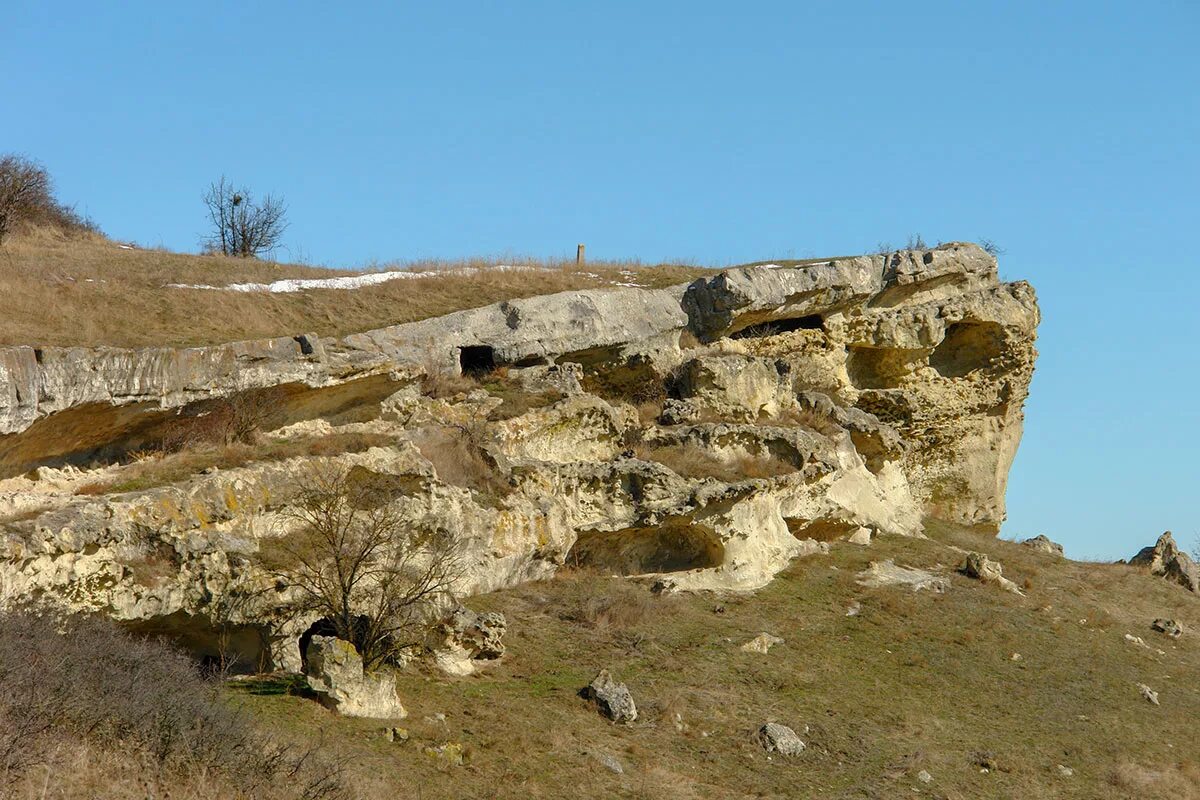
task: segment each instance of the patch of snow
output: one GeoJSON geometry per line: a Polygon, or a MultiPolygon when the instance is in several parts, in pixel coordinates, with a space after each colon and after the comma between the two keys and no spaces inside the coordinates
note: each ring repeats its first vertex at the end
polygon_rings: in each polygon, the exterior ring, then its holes
{"type": "Polygon", "coordinates": [[[240,283],[218,286],[199,284],[167,284],[168,288],[220,290],[239,292],[291,293],[312,289],[350,289],[379,284],[395,280],[472,274],[494,271],[504,272],[537,270],[539,267],[514,265],[499,265],[486,268],[467,268],[451,270],[427,271],[398,270],[322,279],[285,279],[267,283],[240,283]]]}

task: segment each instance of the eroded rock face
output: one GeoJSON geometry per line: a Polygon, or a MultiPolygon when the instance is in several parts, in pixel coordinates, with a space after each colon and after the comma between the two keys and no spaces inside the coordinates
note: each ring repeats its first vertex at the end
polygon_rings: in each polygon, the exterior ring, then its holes
{"type": "Polygon", "coordinates": [[[1193,561],[1189,555],[1178,548],[1169,530],[1159,538],[1154,546],[1144,548],[1129,561],[1130,565],[1147,567],[1152,575],[1157,575],[1179,584],[1193,592],[1200,592],[1200,566],[1193,561]]]}
{"type": "Polygon", "coordinates": [[[310,687],[320,698],[323,704],[345,716],[390,719],[404,718],[408,715],[396,695],[395,677],[389,673],[364,673],[362,661],[352,643],[333,637],[313,636],[306,652],[305,670],[310,687]]]}
{"type": "MultiPolygon", "coordinates": [[[[1033,367],[1037,305],[1029,285],[999,283],[994,259],[973,245],[953,244],[918,252],[732,270],[674,289],[574,292],[504,303],[334,340],[309,335],[204,348],[143,350],[0,348],[0,477],[35,471],[0,481],[0,602],[49,597],[71,609],[103,612],[135,628],[174,636],[212,658],[219,642],[238,641],[239,659],[258,668],[300,668],[299,637],[317,621],[288,613],[292,597],[262,566],[262,552],[287,529],[286,510],[313,469],[361,470],[378,481],[404,524],[450,531],[463,545],[465,565],[455,589],[461,597],[551,575],[567,560],[638,578],[662,590],[755,590],[797,557],[821,555],[834,543],[880,535],[919,535],[927,515],[995,531],[1003,518],[1006,475],[1020,436],[1023,405],[1033,367]],[[121,493],[75,493],[94,482],[119,482],[126,469],[115,457],[154,442],[174,418],[207,414],[217,402],[272,392],[262,426],[271,441],[339,434],[384,436],[391,442],[359,452],[261,461],[121,493]],[[495,368],[537,399],[514,412],[496,413],[508,401],[480,387],[449,397],[424,395],[421,375],[436,370],[476,374],[495,368]],[[483,487],[452,460],[429,458],[429,429],[469,437],[480,468],[494,473],[483,487]],[[107,466],[79,471],[96,459],[107,466]]],[[[863,580],[944,590],[947,579],[883,562],[863,580]]]]}

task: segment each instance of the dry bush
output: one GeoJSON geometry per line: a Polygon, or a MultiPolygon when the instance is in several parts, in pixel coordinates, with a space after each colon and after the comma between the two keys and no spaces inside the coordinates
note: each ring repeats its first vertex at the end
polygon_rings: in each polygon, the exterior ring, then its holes
{"type": "Polygon", "coordinates": [[[17,228],[40,225],[49,226],[64,234],[97,233],[96,225],[78,215],[73,208],[64,205],[55,199],[53,191],[53,182],[49,174],[42,165],[28,158],[11,154],[0,156],[0,244],[17,228]]]}
{"type": "Polygon", "coordinates": [[[767,479],[790,474],[796,471],[795,466],[775,456],[759,457],[746,455],[729,460],[724,459],[704,448],[692,445],[655,445],[639,444],[634,448],[638,458],[662,464],[683,477],[693,479],[714,478],[723,482],[731,483],[749,479],[767,479]]]}
{"type": "Polygon", "coordinates": [[[203,196],[211,227],[210,235],[203,240],[206,250],[227,256],[256,257],[278,246],[287,227],[285,219],[286,207],[281,199],[266,195],[260,203],[255,201],[249,190],[243,187],[237,189],[224,176],[212,184],[203,196]]]}
{"type": "Polygon", "coordinates": [[[427,360],[424,365],[424,372],[421,378],[421,391],[425,396],[436,399],[449,399],[461,394],[465,394],[479,387],[478,382],[470,376],[461,374],[458,370],[444,363],[427,360]]]}
{"type": "Polygon", "coordinates": [[[623,367],[588,371],[584,376],[582,383],[586,391],[606,399],[628,402],[636,406],[641,404],[663,402],[668,396],[666,381],[646,369],[623,367]]]}
{"type": "Polygon", "coordinates": [[[85,740],[144,756],[149,769],[158,774],[219,775],[251,796],[278,782],[290,783],[293,797],[317,799],[342,796],[336,769],[316,761],[310,753],[296,753],[263,737],[240,712],[225,704],[219,696],[219,684],[204,680],[188,657],[162,643],[131,637],[106,619],[56,616],[42,610],[0,613],[0,776],[15,784],[29,769],[52,758],[63,739],[85,740]]]}
{"type": "Polygon", "coordinates": [[[560,618],[589,628],[615,632],[628,631],[654,618],[665,598],[655,597],[643,586],[624,580],[614,579],[585,568],[564,569],[559,579],[569,584],[569,588],[562,600],[560,618]]]}
{"type": "Polygon", "coordinates": [[[510,419],[521,416],[531,411],[549,406],[563,398],[562,393],[554,390],[530,391],[526,389],[509,375],[508,367],[501,367],[479,379],[478,385],[492,396],[501,399],[502,403],[490,412],[489,419],[496,421],[510,419]]]}
{"type": "Polygon", "coordinates": [[[1143,798],[1147,800],[1200,800],[1200,766],[1193,762],[1182,762],[1155,769],[1131,762],[1126,762],[1119,765],[1110,776],[1110,785],[1126,792],[1128,797],[1143,798]]]}
{"type": "Polygon", "coordinates": [[[282,390],[273,387],[242,392],[205,404],[198,414],[178,417],[164,432],[160,445],[161,450],[168,453],[204,445],[221,444],[226,446],[236,443],[253,443],[257,438],[263,424],[271,412],[276,409],[283,399],[282,390]]]}
{"type": "Polygon", "coordinates": [[[512,487],[500,471],[497,464],[484,445],[484,437],[480,426],[456,426],[443,425],[421,428],[411,433],[411,440],[421,453],[433,466],[438,478],[446,483],[475,491],[484,499],[494,503],[511,493],[512,487]]]}

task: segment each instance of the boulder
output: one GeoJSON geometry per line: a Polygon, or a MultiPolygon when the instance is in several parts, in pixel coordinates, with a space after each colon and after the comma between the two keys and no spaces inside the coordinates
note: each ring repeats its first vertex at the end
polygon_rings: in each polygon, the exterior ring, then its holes
{"type": "Polygon", "coordinates": [[[1023,545],[1052,555],[1063,556],[1064,552],[1063,546],[1051,540],[1043,534],[1039,534],[1038,536],[1027,539],[1022,542],[1023,545]]]}
{"type": "Polygon", "coordinates": [[[608,670],[604,668],[581,694],[589,700],[606,716],[611,720],[618,723],[630,723],[636,720],[638,712],[631,693],[626,685],[616,681],[608,670]]]}
{"type": "Polygon", "coordinates": [[[408,715],[396,694],[394,675],[387,673],[365,673],[361,658],[351,642],[328,636],[313,636],[306,651],[306,674],[310,688],[317,693],[323,704],[345,716],[390,719],[404,718],[408,715]]]}
{"type": "Polygon", "coordinates": [[[1151,627],[1155,630],[1165,634],[1173,638],[1178,638],[1182,636],[1183,632],[1183,624],[1173,619],[1158,618],[1153,621],[1151,627]]]}
{"type": "Polygon", "coordinates": [[[1163,577],[1168,580],[1179,584],[1193,592],[1200,592],[1200,566],[1195,563],[1189,555],[1178,548],[1169,530],[1161,535],[1154,546],[1145,547],[1129,560],[1129,565],[1148,568],[1151,574],[1163,577]]]}
{"type": "Polygon", "coordinates": [[[451,675],[471,675],[477,668],[477,662],[498,659],[506,652],[502,638],[506,630],[506,617],[498,612],[478,613],[459,605],[442,621],[431,628],[426,644],[433,653],[437,666],[451,675]]]}
{"type": "Polygon", "coordinates": [[[1002,567],[1000,563],[989,559],[986,555],[975,552],[970,552],[959,570],[964,574],[979,580],[984,583],[996,585],[1005,590],[1018,594],[1023,594],[1016,584],[1002,575],[1002,567]]]}
{"type": "Polygon", "coordinates": [[[800,755],[807,747],[793,729],[782,724],[771,722],[763,725],[759,730],[757,736],[760,744],[768,752],[777,753],[784,756],[793,756],[800,755]]]}

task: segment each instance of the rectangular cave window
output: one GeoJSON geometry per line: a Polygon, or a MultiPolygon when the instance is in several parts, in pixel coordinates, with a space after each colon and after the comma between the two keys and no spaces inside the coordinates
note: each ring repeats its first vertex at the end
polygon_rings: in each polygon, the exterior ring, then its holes
{"type": "Polygon", "coordinates": [[[738,339],[743,338],[761,338],[799,330],[823,330],[824,321],[822,316],[818,314],[813,314],[800,317],[767,321],[753,325],[732,334],[730,338],[738,339]]]}
{"type": "Polygon", "coordinates": [[[475,346],[462,346],[459,351],[459,360],[461,373],[468,376],[479,377],[490,373],[495,370],[497,366],[494,349],[490,346],[482,345],[475,346]]]}

